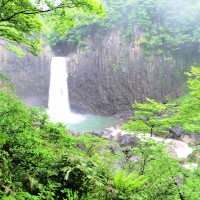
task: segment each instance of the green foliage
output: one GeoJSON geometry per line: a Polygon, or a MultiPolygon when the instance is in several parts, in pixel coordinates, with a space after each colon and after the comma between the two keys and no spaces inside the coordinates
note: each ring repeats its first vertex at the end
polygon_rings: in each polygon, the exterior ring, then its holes
{"type": "Polygon", "coordinates": [[[68,41],[70,44],[70,42],[78,44],[82,47],[86,46],[84,45],[86,44],[82,45],[83,39],[80,35],[79,32],[86,32],[88,31],[83,31],[78,28],[81,26],[83,26],[87,24],[92,20],[93,21],[97,20],[97,19],[105,16],[105,15],[102,4],[100,4],[97,0],[93,0],[79,1],[78,0],[71,2],[72,1],[63,0],[63,5],[65,5],[64,7],[62,6],[58,9],[54,9],[55,15],[53,15],[50,13],[42,15],[43,19],[48,26],[45,27],[45,37],[47,38],[47,42],[52,46],[54,46],[55,45],[57,41],[63,41],[68,33],[69,37],[68,41]],[[73,29],[68,29],[73,27],[77,27],[73,29]],[[75,29],[77,31],[72,31],[75,29]]]}
{"type": "Polygon", "coordinates": [[[73,191],[74,199],[78,194],[78,199],[91,195],[94,197],[99,195],[99,192],[106,194],[106,185],[107,181],[111,175],[111,170],[108,166],[115,162],[115,156],[110,153],[108,161],[106,157],[110,151],[107,147],[108,142],[102,139],[88,135],[83,135],[79,137],[75,138],[70,135],[63,124],[54,124],[50,122],[48,116],[44,110],[30,109],[26,108],[17,98],[8,93],[0,92],[0,99],[1,116],[0,125],[0,183],[0,198],[9,199],[60,199],[68,197],[73,194],[68,191],[73,191]],[[97,190],[101,186],[101,191],[97,190]]]}
{"type": "MultiPolygon", "coordinates": [[[[139,143],[137,148],[132,149],[131,153],[129,156],[131,159],[131,155],[137,155],[138,159],[135,164],[129,163],[128,167],[129,171],[135,169],[147,179],[146,183],[140,187],[139,192],[141,199],[189,199],[194,200],[200,197],[199,189],[200,185],[199,178],[199,166],[197,169],[187,170],[181,169],[177,162],[169,157],[163,150],[163,147],[157,144],[152,139],[139,143]],[[177,183],[174,177],[178,177],[182,183],[177,183]],[[149,191],[146,187],[152,188],[149,191]],[[165,190],[165,188],[169,188],[169,190],[165,190]]],[[[172,104],[161,104],[153,100],[147,99],[147,103],[134,103],[133,107],[135,110],[135,114],[132,119],[135,121],[131,121],[124,125],[124,129],[132,131],[145,131],[149,128],[153,128],[158,134],[160,129],[166,132],[174,125],[178,125],[188,132],[195,132],[199,133],[199,114],[200,106],[199,102],[200,86],[200,68],[196,67],[191,67],[191,71],[186,73],[188,77],[187,85],[190,90],[187,95],[178,99],[172,104]]],[[[199,153],[199,150],[197,146],[196,150],[197,158],[199,153]]],[[[195,162],[199,163],[198,158],[195,162]]]]}
{"type": "MultiPolygon", "coordinates": [[[[103,199],[110,200],[159,200],[164,199],[168,200],[189,199],[194,200],[200,198],[199,189],[199,166],[196,170],[190,171],[181,167],[177,160],[173,159],[165,150],[166,145],[161,143],[157,143],[152,139],[144,139],[138,142],[137,147],[130,148],[127,154],[121,153],[116,154],[111,151],[110,146],[117,144],[89,134],[85,134],[74,137],[68,133],[66,126],[60,123],[55,124],[49,121],[49,118],[44,109],[28,108],[13,95],[0,91],[0,195],[0,199],[11,200],[54,200],[66,199],[73,200],[99,200],[103,199]],[[175,177],[181,178],[182,185],[177,184],[175,177]]],[[[147,98],[147,103],[143,104],[136,102],[133,105],[135,110],[134,123],[126,125],[131,130],[134,125],[138,132],[140,126],[147,130],[154,128],[155,132],[161,129],[165,131],[174,123],[181,125],[186,124],[186,115],[189,115],[192,120],[187,123],[191,125],[194,117],[190,112],[183,111],[194,105],[181,99],[173,104],[162,104],[147,98]]],[[[199,91],[199,68],[194,68],[187,74],[189,78],[188,82],[191,93],[187,96],[193,99],[198,99],[199,91]]],[[[198,118],[198,109],[195,114],[198,118]]],[[[192,124],[197,127],[197,123],[192,124]]]]}
{"type": "Polygon", "coordinates": [[[2,91],[0,91],[0,116],[2,120],[0,122],[0,132],[8,135],[9,136],[13,134],[20,133],[22,132],[25,127],[29,127],[30,125],[30,118],[27,110],[23,104],[13,96],[2,91]]]}
{"type": "Polygon", "coordinates": [[[152,135],[153,130],[158,134],[162,134],[166,135],[170,129],[175,125],[181,126],[185,131],[190,132],[200,132],[200,124],[199,126],[200,117],[199,113],[200,107],[200,68],[192,66],[190,72],[185,73],[188,77],[187,85],[190,90],[188,94],[180,98],[172,103],[163,104],[147,98],[146,97],[147,103],[140,103],[136,102],[131,106],[135,109],[134,115],[130,121],[126,124],[122,128],[130,131],[134,131],[145,132],[150,131],[152,135]]]}
{"type": "Polygon", "coordinates": [[[14,88],[13,84],[11,84],[8,78],[5,74],[1,73],[0,74],[0,90],[5,91],[13,91],[14,89],[14,88]]]}
{"type": "Polygon", "coordinates": [[[192,1],[188,0],[180,1],[172,2],[174,1],[161,0],[163,1],[157,0],[155,1],[151,0],[141,1],[137,0],[135,3],[136,8],[134,14],[135,23],[139,25],[144,33],[144,36],[140,40],[144,48],[146,53],[153,52],[163,52],[167,55],[173,55],[178,54],[179,50],[185,45],[192,46],[199,45],[199,39],[197,35],[199,31],[198,20],[199,6],[200,6],[198,1],[192,1]]]}
{"type": "MultiPolygon", "coordinates": [[[[125,1],[125,2],[121,0],[113,1],[115,0],[102,0],[103,7],[105,11],[106,15],[105,18],[98,17],[94,17],[96,18],[90,16],[86,18],[83,18],[85,20],[85,24],[83,21],[79,22],[77,22],[77,27],[68,30],[66,37],[60,37],[60,34],[55,32],[49,36],[50,43],[52,46],[56,44],[57,41],[66,41],[70,43],[74,43],[77,44],[89,35],[92,36],[98,31],[102,34],[103,34],[110,30],[115,28],[119,26],[118,21],[119,23],[126,27],[125,35],[129,40],[132,34],[132,26],[133,22],[131,18],[129,20],[128,13],[132,14],[133,9],[131,5],[133,2],[129,1],[125,1]]],[[[82,16],[77,18],[82,20],[82,16]]]]}
{"type": "Polygon", "coordinates": [[[118,171],[114,176],[114,187],[117,192],[117,195],[120,200],[124,200],[133,199],[135,195],[137,189],[141,188],[147,181],[144,176],[137,176],[139,175],[135,172],[133,172],[129,174],[128,175],[126,171],[118,171]]]}
{"type": "Polygon", "coordinates": [[[28,0],[19,1],[17,0],[11,1],[1,0],[0,3],[0,7],[2,11],[0,15],[0,36],[3,41],[2,45],[15,52],[20,56],[24,55],[23,54],[21,49],[17,46],[13,47],[14,46],[9,43],[16,44],[21,44],[23,48],[37,56],[40,51],[40,41],[36,36],[41,33],[42,29],[42,23],[39,18],[38,15],[34,14],[27,14],[30,13],[35,13],[36,11],[36,7],[28,0]]]}
{"type": "Polygon", "coordinates": [[[127,130],[131,132],[132,131],[136,131],[144,133],[149,132],[150,128],[150,127],[141,120],[138,120],[134,121],[130,121],[127,123],[123,125],[122,129],[127,130]]]}
{"type": "Polygon", "coordinates": [[[133,165],[134,169],[138,171],[139,176],[142,176],[145,181],[145,184],[142,184],[138,191],[140,195],[141,199],[170,199],[178,199],[177,196],[178,195],[177,190],[177,186],[173,182],[173,177],[177,175],[180,169],[177,161],[172,159],[165,151],[163,145],[156,143],[153,139],[148,139],[138,144],[137,148],[132,149],[131,155],[137,155],[139,159],[133,165]]]}
{"type": "Polygon", "coordinates": [[[183,190],[185,191],[185,196],[189,197],[188,198],[188,199],[193,200],[198,199],[200,195],[200,190],[199,173],[199,167],[196,171],[188,176],[188,172],[184,175],[188,177],[186,178],[183,190]]]}
{"type": "Polygon", "coordinates": [[[43,19],[45,23],[50,27],[51,31],[56,30],[60,34],[65,34],[67,29],[76,25],[76,21],[82,21],[78,18],[82,18],[86,15],[92,14],[95,15],[103,15],[103,10],[102,5],[95,0],[77,0],[73,1],[63,0],[58,2],[47,0],[36,0],[34,5],[30,0],[0,0],[0,7],[1,10],[0,15],[0,39],[3,40],[1,44],[8,49],[14,51],[18,56],[23,57],[23,48],[34,55],[39,55],[41,48],[41,35],[44,25],[39,14],[44,15],[43,19]],[[77,18],[77,12],[80,15],[77,18]]]}
{"type": "MultiPolygon", "coordinates": [[[[166,0],[143,0],[145,1],[137,0],[102,0],[106,14],[106,18],[87,18],[85,25],[78,24],[77,28],[69,30],[67,36],[60,38],[63,41],[72,42],[76,44],[88,36],[93,38],[94,32],[101,36],[105,35],[108,31],[115,30],[122,28],[125,39],[129,42],[133,41],[137,36],[144,51],[145,56],[150,59],[152,55],[161,56],[165,58],[178,57],[182,56],[186,65],[191,56],[196,57],[195,59],[199,61],[197,56],[199,52],[200,30],[199,13],[200,5],[198,0],[193,1],[189,0],[175,1],[177,2],[166,0]],[[184,56],[182,51],[186,52],[184,56]]],[[[51,38],[54,45],[59,39],[58,34],[54,33],[51,38]]]]}
{"type": "Polygon", "coordinates": [[[199,113],[200,107],[200,69],[197,67],[191,67],[191,71],[186,73],[186,74],[188,77],[187,85],[190,90],[189,94],[179,100],[180,107],[179,105],[178,119],[179,123],[186,131],[191,132],[198,132],[200,131],[200,127],[199,123],[200,117],[199,113]]]}
{"type": "Polygon", "coordinates": [[[135,102],[132,106],[134,110],[134,115],[128,123],[123,125],[123,129],[131,131],[146,132],[150,132],[151,136],[154,130],[158,135],[167,135],[169,130],[176,122],[176,118],[172,116],[175,114],[174,104],[165,104],[159,103],[154,100],[147,98],[146,99],[146,103],[141,103],[135,102]]]}

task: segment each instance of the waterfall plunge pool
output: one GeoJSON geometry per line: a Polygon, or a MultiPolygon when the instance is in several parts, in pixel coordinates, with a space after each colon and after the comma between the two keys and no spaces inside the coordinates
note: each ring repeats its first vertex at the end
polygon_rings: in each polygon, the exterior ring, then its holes
{"type": "Polygon", "coordinates": [[[97,130],[103,130],[112,126],[118,125],[120,122],[119,120],[109,117],[98,116],[92,115],[80,115],[84,119],[77,121],[76,121],[73,123],[67,123],[67,128],[75,132],[87,132],[97,130]]]}
{"type": "MultiPolygon", "coordinates": [[[[68,116],[58,116],[55,118],[54,118],[50,115],[50,116],[51,121],[56,123],[61,122],[65,124],[66,124],[68,130],[75,132],[83,133],[84,132],[90,132],[98,130],[104,130],[111,127],[121,124],[120,120],[114,119],[116,118],[102,116],[92,115],[87,114],[87,115],[78,114],[70,112],[69,114],[68,112],[68,116]]],[[[50,110],[46,111],[50,114],[49,111],[50,110]]]]}

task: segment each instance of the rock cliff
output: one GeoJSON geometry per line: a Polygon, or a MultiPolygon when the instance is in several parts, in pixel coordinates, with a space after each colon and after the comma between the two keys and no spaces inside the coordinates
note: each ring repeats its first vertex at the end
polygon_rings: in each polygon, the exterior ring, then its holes
{"type": "Polygon", "coordinates": [[[14,53],[3,48],[0,48],[0,70],[6,74],[12,83],[14,83],[16,89],[16,93],[30,106],[47,106],[48,98],[49,83],[50,75],[50,64],[52,55],[51,51],[46,47],[39,57],[36,57],[28,53],[26,53],[24,57],[20,58],[14,53]]]}
{"type": "Polygon", "coordinates": [[[140,31],[134,29],[135,37],[128,40],[124,37],[122,29],[118,29],[106,34],[96,34],[92,36],[88,36],[85,40],[86,46],[78,49],[66,55],[68,58],[68,69],[69,73],[68,82],[70,103],[72,108],[105,115],[112,115],[127,112],[131,109],[131,104],[136,100],[141,102],[147,97],[155,99],[164,100],[169,95],[178,96],[184,83],[183,72],[181,59],[173,59],[162,56],[151,56],[151,59],[147,59],[143,56],[143,52],[139,40],[142,34],[140,31]]]}
{"type": "MultiPolygon", "coordinates": [[[[71,108],[80,111],[106,115],[117,115],[123,117],[131,112],[131,104],[136,100],[142,102],[147,97],[163,101],[167,98],[172,96],[174,97],[179,96],[182,91],[185,80],[183,75],[186,69],[179,66],[184,66],[183,61],[184,54],[175,59],[169,58],[163,55],[158,56],[152,55],[147,59],[143,54],[143,50],[140,44],[140,40],[142,33],[140,30],[134,29],[134,37],[128,39],[123,35],[123,30],[120,28],[106,33],[96,33],[85,38],[84,41],[85,46],[80,48],[71,47],[61,43],[56,46],[56,52],[58,56],[67,56],[69,100],[70,99],[71,108]]],[[[47,48],[39,57],[35,57],[27,53],[21,60],[13,53],[0,48],[0,70],[6,73],[10,79],[16,86],[16,91],[29,105],[40,106],[47,106],[50,74],[50,65],[52,54],[47,48]]],[[[194,63],[192,58],[190,63],[188,60],[187,67],[194,63]]]]}

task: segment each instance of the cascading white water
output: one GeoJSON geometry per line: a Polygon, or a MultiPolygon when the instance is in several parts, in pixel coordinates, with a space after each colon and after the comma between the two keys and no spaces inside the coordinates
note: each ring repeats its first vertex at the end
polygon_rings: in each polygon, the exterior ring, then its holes
{"type": "Polygon", "coordinates": [[[67,77],[67,67],[66,58],[62,57],[52,57],[51,68],[50,84],[49,93],[48,112],[50,116],[50,120],[54,122],[71,123],[76,123],[84,119],[84,117],[78,114],[71,113],[70,110],[68,94],[67,77]]]}
{"type": "Polygon", "coordinates": [[[68,94],[67,79],[66,63],[66,59],[63,57],[54,57],[52,58],[51,67],[50,86],[49,91],[49,100],[48,105],[50,117],[52,121],[57,122],[66,122],[68,117],[70,113],[69,102],[68,94]]]}

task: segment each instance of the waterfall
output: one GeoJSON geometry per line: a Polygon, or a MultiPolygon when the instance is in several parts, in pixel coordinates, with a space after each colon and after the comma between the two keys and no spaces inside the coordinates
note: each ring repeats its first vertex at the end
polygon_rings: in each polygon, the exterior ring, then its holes
{"type": "Polygon", "coordinates": [[[67,76],[66,63],[66,59],[63,57],[54,57],[52,58],[51,67],[50,84],[49,93],[49,101],[48,105],[50,117],[52,121],[57,122],[67,122],[67,119],[70,114],[69,100],[68,95],[67,76]]]}
{"type": "Polygon", "coordinates": [[[68,93],[67,76],[68,78],[67,69],[67,65],[66,58],[62,57],[54,57],[52,58],[51,67],[50,83],[49,92],[48,112],[50,116],[50,120],[54,122],[71,123],[76,123],[84,119],[84,117],[78,114],[75,114],[70,111],[69,100],[68,93]]]}

